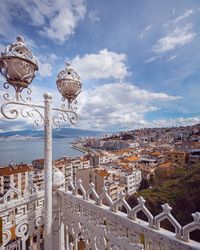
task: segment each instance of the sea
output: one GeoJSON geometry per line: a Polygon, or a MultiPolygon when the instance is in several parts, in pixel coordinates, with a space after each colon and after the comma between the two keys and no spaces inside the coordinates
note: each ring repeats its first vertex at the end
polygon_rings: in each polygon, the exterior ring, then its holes
{"type": "MultiPolygon", "coordinates": [[[[40,138],[29,138],[24,137],[20,138],[14,139],[9,138],[4,140],[0,140],[0,167],[10,164],[31,163],[32,160],[37,159],[44,158],[44,139],[40,138]]],[[[52,144],[53,149],[52,152],[52,156],[54,160],[58,159],[65,156],[70,157],[81,156],[84,154],[83,153],[79,151],[72,148],[72,144],[75,140],[75,138],[54,138],[52,144]]]]}

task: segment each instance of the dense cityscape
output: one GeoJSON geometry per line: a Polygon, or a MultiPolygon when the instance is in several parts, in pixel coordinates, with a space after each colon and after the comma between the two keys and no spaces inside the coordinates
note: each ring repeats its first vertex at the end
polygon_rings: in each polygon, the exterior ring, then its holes
{"type": "MultiPolygon", "coordinates": [[[[142,178],[147,180],[158,171],[172,172],[177,167],[192,168],[193,164],[198,164],[200,160],[200,125],[198,124],[193,126],[168,128],[156,128],[142,129],[126,132],[122,132],[111,136],[78,138],[73,144],[74,148],[85,153],[83,157],[64,157],[53,161],[53,166],[64,174],[65,178],[65,185],[71,178],[74,182],[81,178],[83,182],[83,186],[87,189],[92,181],[95,185],[96,191],[100,194],[104,185],[107,186],[113,200],[117,198],[118,191],[128,195],[134,194],[138,191],[142,178]]],[[[19,164],[11,164],[7,166],[1,166],[0,185],[0,192],[1,198],[11,187],[17,188],[23,195],[30,179],[41,189],[44,187],[44,159],[34,159],[30,165],[25,163],[19,164]]],[[[0,202],[4,201],[2,197],[0,202]]]]}
{"type": "MultiPolygon", "coordinates": [[[[191,171],[200,164],[200,124],[192,126],[167,128],[149,128],[117,133],[109,136],[105,135],[101,137],[83,137],[76,140],[73,144],[73,148],[84,152],[84,156],[78,157],[63,157],[53,161],[54,173],[61,172],[64,177],[64,182],[62,186],[66,191],[70,189],[70,181],[74,185],[81,180],[82,185],[86,191],[89,189],[92,182],[98,195],[102,194],[102,189],[106,188],[108,194],[114,203],[122,193],[130,203],[137,197],[137,193],[142,190],[148,190],[153,188],[151,181],[154,178],[158,178],[163,184],[163,180],[170,179],[177,169],[181,169],[191,171]]],[[[21,163],[23,164],[11,164],[8,166],[1,166],[0,171],[0,204],[6,204],[28,193],[27,186],[34,185],[38,191],[44,191],[44,159],[34,159],[31,164],[21,163]]],[[[11,222],[14,228],[15,217],[13,213],[11,222]]],[[[109,205],[108,200],[104,199],[103,204],[109,205]]],[[[199,209],[198,203],[193,209],[199,209]]],[[[14,235],[13,244],[16,244],[14,235]]],[[[152,199],[147,194],[146,198],[152,199]]],[[[9,217],[12,215],[6,213],[9,217]]],[[[179,199],[178,195],[175,199],[179,199]]],[[[183,177],[185,173],[183,170],[183,177]]]]}
{"type": "Polygon", "coordinates": [[[200,84],[200,36],[199,24],[200,2],[196,0],[150,0],[146,1],[134,0],[1,0],[0,5],[0,250],[200,250],[200,84]]]}

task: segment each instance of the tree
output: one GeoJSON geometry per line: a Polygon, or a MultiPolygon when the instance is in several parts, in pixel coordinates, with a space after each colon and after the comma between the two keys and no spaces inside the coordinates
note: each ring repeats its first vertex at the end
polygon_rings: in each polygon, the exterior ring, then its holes
{"type": "Polygon", "coordinates": [[[143,178],[140,184],[139,191],[141,191],[141,190],[149,188],[150,184],[148,180],[144,178],[143,178]]]}

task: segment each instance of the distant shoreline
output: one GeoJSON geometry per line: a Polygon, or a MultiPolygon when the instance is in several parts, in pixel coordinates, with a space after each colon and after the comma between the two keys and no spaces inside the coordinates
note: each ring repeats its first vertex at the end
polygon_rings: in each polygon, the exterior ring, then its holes
{"type": "MultiPolygon", "coordinates": [[[[17,141],[32,140],[44,140],[44,137],[40,137],[24,136],[13,136],[1,137],[0,135],[0,141],[17,141]]],[[[59,139],[68,140],[73,140],[77,138],[61,137],[52,137],[53,140],[59,139]]]]}
{"type": "Polygon", "coordinates": [[[87,149],[83,149],[85,148],[80,146],[75,145],[71,145],[70,147],[75,150],[79,151],[85,154],[89,152],[88,151],[87,149]]]}
{"type": "Polygon", "coordinates": [[[72,144],[71,148],[81,152],[85,154],[90,153],[95,154],[99,152],[100,151],[102,150],[95,149],[88,147],[84,147],[83,145],[77,144],[72,144]]]}

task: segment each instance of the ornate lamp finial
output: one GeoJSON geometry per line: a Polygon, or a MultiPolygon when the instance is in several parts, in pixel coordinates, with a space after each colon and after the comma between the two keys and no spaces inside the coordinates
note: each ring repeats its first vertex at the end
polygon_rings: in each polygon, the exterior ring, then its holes
{"type": "Polygon", "coordinates": [[[17,39],[16,37],[17,42],[20,42],[24,44],[25,42],[24,38],[22,37],[24,36],[17,36],[17,39]]]}

